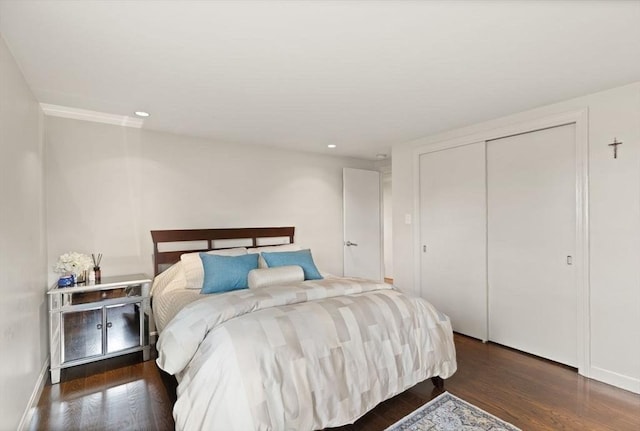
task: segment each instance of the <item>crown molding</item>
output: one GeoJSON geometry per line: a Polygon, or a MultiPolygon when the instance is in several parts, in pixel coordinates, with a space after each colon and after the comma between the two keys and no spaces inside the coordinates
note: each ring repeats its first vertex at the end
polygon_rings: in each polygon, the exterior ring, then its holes
{"type": "Polygon", "coordinates": [[[141,128],[144,122],[144,120],[128,116],[100,112],[58,105],[51,104],[39,103],[45,115],[50,116],[95,122],[134,128],[141,128]]]}

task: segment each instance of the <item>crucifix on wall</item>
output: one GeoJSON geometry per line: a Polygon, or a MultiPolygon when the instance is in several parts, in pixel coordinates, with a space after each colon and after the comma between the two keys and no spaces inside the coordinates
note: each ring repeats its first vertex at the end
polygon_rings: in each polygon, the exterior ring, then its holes
{"type": "Polygon", "coordinates": [[[617,137],[616,139],[615,137],[613,143],[608,144],[608,146],[612,146],[614,151],[613,154],[614,155],[614,159],[617,159],[617,155],[618,145],[620,145],[623,143],[617,141],[617,137]]]}

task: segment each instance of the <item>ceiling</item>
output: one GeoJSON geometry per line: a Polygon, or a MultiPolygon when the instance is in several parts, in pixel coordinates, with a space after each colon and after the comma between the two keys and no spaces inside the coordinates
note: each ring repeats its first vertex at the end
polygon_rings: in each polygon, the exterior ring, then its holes
{"type": "Polygon", "coordinates": [[[143,128],[208,138],[215,142],[264,145],[372,159],[378,153],[389,153],[393,144],[640,80],[640,1],[295,1],[161,1],[0,1],[0,30],[40,102],[128,116],[138,109],[151,112],[143,128]],[[337,149],[329,150],[326,144],[337,144],[337,149]]]}

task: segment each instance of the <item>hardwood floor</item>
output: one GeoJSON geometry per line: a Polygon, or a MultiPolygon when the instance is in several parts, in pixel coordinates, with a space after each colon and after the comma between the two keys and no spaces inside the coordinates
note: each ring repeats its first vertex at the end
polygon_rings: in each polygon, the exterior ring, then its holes
{"type": "Polygon", "coordinates": [[[52,385],[48,382],[43,391],[29,429],[40,430],[170,430],[174,428],[172,409],[175,398],[175,381],[159,371],[154,360],[143,362],[141,352],[62,370],[60,384],[52,385]]]}
{"type": "MultiPolygon", "coordinates": [[[[640,431],[640,396],[580,376],[572,369],[491,343],[487,344],[457,334],[455,339],[458,357],[458,372],[445,382],[445,389],[463,399],[525,430],[595,430],[640,431]]],[[[140,362],[140,354],[133,355],[64,370],[60,385],[46,385],[29,429],[36,430],[171,430],[174,425],[171,412],[175,397],[175,382],[157,369],[154,361],[140,362]]],[[[382,430],[439,394],[428,380],[383,403],[353,424],[333,429],[343,431],[368,430],[382,430]]]]}

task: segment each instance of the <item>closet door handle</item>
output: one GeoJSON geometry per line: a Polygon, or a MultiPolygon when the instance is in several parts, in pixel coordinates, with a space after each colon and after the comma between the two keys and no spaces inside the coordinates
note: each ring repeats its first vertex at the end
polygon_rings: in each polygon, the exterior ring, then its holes
{"type": "Polygon", "coordinates": [[[567,265],[572,265],[573,263],[573,257],[569,255],[567,257],[567,265]]]}
{"type": "Polygon", "coordinates": [[[356,243],[354,243],[350,241],[346,241],[345,245],[348,246],[358,246],[358,244],[356,243]]]}

